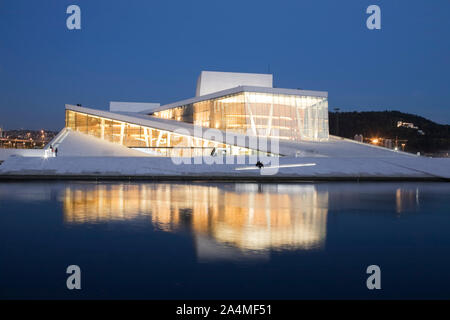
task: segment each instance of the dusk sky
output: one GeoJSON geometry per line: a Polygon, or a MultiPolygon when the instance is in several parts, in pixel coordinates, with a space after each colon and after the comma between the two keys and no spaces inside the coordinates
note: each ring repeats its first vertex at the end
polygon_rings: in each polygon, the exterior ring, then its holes
{"type": "Polygon", "coordinates": [[[165,104],[194,96],[197,77],[201,70],[267,73],[270,67],[276,87],[329,91],[329,108],[339,107],[343,110],[397,110],[420,115],[440,123],[450,123],[450,0],[416,1],[333,0],[287,1],[228,1],[71,0],[0,0],[0,128],[61,129],[64,125],[64,105],[80,103],[85,106],[107,110],[110,101],[158,102],[165,104]],[[365,9],[373,3],[381,7],[381,30],[367,30],[365,9]],[[68,30],[66,26],[66,9],[71,3],[81,7],[81,30],[68,30]]]}

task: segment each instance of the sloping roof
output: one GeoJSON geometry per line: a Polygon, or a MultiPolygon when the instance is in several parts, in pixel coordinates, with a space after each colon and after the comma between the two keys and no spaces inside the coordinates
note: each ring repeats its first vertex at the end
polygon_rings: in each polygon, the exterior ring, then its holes
{"type": "MultiPolygon", "coordinates": [[[[129,123],[175,133],[191,136],[221,143],[228,144],[245,148],[250,148],[251,144],[250,137],[242,134],[227,132],[216,129],[205,128],[188,123],[172,120],[162,119],[140,113],[114,112],[99,110],[89,108],[70,105],[66,105],[66,109],[91,115],[129,123]],[[219,133],[217,136],[213,135],[207,138],[204,137],[205,130],[214,130],[219,133]],[[232,134],[233,141],[228,140],[232,134]]],[[[264,152],[271,152],[267,146],[261,145],[256,148],[252,147],[251,149],[255,149],[264,152]]]]}
{"type": "MultiPolygon", "coordinates": [[[[297,142],[285,141],[279,141],[279,155],[295,155],[303,157],[339,157],[343,158],[362,157],[370,158],[377,157],[417,157],[411,154],[388,149],[338,137],[330,136],[329,141],[301,141],[297,142]]],[[[70,105],[66,105],[66,109],[134,124],[158,129],[171,132],[176,132],[183,134],[180,129],[184,130],[184,134],[200,138],[204,138],[205,130],[209,130],[209,128],[205,128],[188,123],[172,120],[162,119],[140,113],[112,112],[70,105]]],[[[233,144],[226,139],[226,133],[231,133],[216,129],[211,129],[222,133],[222,135],[208,137],[208,140],[224,143],[246,148],[256,149],[263,152],[271,152],[269,147],[262,145],[255,148],[250,143],[250,137],[239,133],[232,133],[235,138],[233,144]]],[[[267,139],[270,145],[277,142],[275,139],[267,139]]]]}
{"type": "Polygon", "coordinates": [[[239,86],[234,88],[224,90],[201,96],[191,98],[153,108],[146,110],[140,112],[143,113],[152,113],[169,109],[206,100],[217,98],[238,93],[243,92],[256,92],[261,93],[280,94],[285,95],[308,96],[321,97],[328,98],[328,92],[322,91],[301,90],[295,89],[272,88],[268,87],[242,86],[239,86]]]}
{"type": "Polygon", "coordinates": [[[149,110],[160,107],[160,103],[140,102],[132,102],[114,101],[110,101],[110,106],[109,110],[113,112],[140,112],[143,110],[149,110]]]}
{"type": "Polygon", "coordinates": [[[145,157],[149,155],[142,152],[128,148],[119,144],[107,141],[85,134],[71,130],[68,130],[68,134],[58,145],[58,157],[132,157],[145,157]]]}

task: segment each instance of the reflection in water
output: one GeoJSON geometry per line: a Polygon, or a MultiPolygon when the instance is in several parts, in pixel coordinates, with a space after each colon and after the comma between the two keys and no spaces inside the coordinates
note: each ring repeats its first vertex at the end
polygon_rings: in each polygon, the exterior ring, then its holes
{"type": "Polygon", "coordinates": [[[170,200],[169,185],[139,185],[113,184],[111,185],[68,185],[65,189],[63,196],[64,220],[67,223],[90,223],[119,220],[131,220],[141,216],[146,216],[151,218],[154,223],[158,225],[161,229],[169,231],[179,224],[178,215],[173,215],[166,202],[170,200]]]}
{"type": "Polygon", "coordinates": [[[412,211],[417,207],[419,206],[419,190],[418,188],[414,189],[407,189],[397,188],[396,193],[396,212],[399,214],[406,211],[412,211]]]}
{"type": "Polygon", "coordinates": [[[403,299],[448,298],[450,278],[444,276],[450,267],[448,252],[450,241],[450,183],[410,182],[265,184],[246,183],[145,183],[60,181],[56,182],[0,182],[0,256],[1,265],[0,299],[71,299],[61,289],[61,269],[74,262],[92,274],[100,269],[102,276],[92,276],[82,296],[88,299],[107,298],[159,299],[214,298],[277,298],[300,299],[372,298],[374,294],[365,293],[361,285],[346,285],[361,283],[362,267],[379,260],[390,269],[392,285],[387,298],[403,299]],[[410,281],[415,280],[415,289],[411,290],[410,281]],[[46,261],[45,268],[35,264],[46,261]]]}
{"type": "Polygon", "coordinates": [[[319,248],[324,245],[328,207],[328,192],[317,192],[315,185],[279,185],[233,184],[222,186],[209,185],[147,184],[128,185],[124,184],[113,184],[111,185],[68,185],[64,191],[63,200],[65,222],[70,224],[99,222],[103,221],[133,219],[140,216],[148,216],[154,224],[164,231],[171,231],[180,228],[187,228],[193,231],[196,236],[197,251],[200,256],[204,250],[215,252],[220,251],[216,244],[234,247],[247,251],[256,251],[281,248],[300,248],[304,249],[319,248]],[[206,243],[213,238],[215,243],[206,243]]]}
{"type": "Polygon", "coordinates": [[[351,211],[398,215],[410,212],[418,212],[424,197],[449,192],[447,185],[428,183],[365,183],[305,184],[264,184],[246,183],[203,184],[147,183],[128,184],[124,183],[29,183],[1,183],[0,188],[0,205],[10,200],[20,200],[20,202],[55,201],[59,198],[63,205],[64,223],[71,225],[103,223],[113,221],[128,221],[134,225],[145,226],[150,222],[159,229],[170,232],[187,229],[193,233],[198,259],[265,258],[270,250],[301,249],[319,249],[325,246],[328,213],[351,211]]]}

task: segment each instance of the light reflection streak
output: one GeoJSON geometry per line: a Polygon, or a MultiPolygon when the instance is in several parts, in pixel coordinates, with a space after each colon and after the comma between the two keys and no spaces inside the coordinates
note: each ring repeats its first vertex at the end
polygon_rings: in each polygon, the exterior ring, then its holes
{"type": "Polygon", "coordinates": [[[7,206],[9,201],[27,203],[31,208],[38,203],[50,203],[61,202],[64,222],[67,226],[79,226],[93,224],[116,223],[125,223],[133,227],[141,227],[152,226],[165,232],[189,231],[192,235],[198,259],[228,259],[267,258],[271,250],[313,250],[325,248],[329,211],[333,214],[358,211],[362,214],[393,215],[397,218],[408,219],[411,213],[420,212],[420,208],[427,205],[426,200],[438,196],[445,196],[449,193],[447,184],[431,183],[378,183],[268,184],[245,183],[211,184],[138,183],[12,183],[0,183],[0,205],[7,206]]]}
{"type": "Polygon", "coordinates": [[[269,185],[246,184],[232,185],[227,188],[210,185],[152,184],[115,184],[111,185],[93,185],[89,187],[73,185],[67,186],[62,197],[65,223],[73,224],[128,220],[144,216],[149,218],[154,225],[165,231],[174,231],[180,228],[187,228],[203,239],[212,239],[222,245],[235,247],[242,250],[295,249],[310,249],[323,247],[326,235],[326,222],[328,210],[328,192],[318,192],[313,185],[293,186],[286,188],[269,185]]]}

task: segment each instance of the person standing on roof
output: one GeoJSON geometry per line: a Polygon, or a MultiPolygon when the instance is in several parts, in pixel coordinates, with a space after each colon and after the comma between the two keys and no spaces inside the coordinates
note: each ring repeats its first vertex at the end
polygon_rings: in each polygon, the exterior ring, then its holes
{"type": "Polygon", "coordinates": [[[256,164],[256,168],[257,167],[260,169],[265,166],[264,165],[261,161],[258,160],[256,164]]]}

